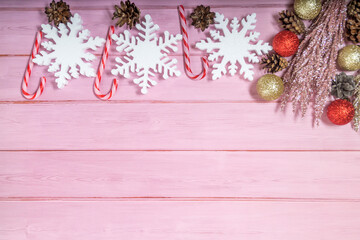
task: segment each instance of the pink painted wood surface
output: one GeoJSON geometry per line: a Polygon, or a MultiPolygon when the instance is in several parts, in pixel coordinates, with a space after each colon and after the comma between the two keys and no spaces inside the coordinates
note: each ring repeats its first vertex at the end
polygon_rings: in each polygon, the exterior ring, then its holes
{"type": "Polygon", "coordinates": [[[0,199],[30,199],[34,200],[49,199],[63,199],[84,200],[88,197],[93,198],[117,199],[147,197],[163,199],[174,198],[215,198],[235,200],[240,199],[251,199],[266,200],[271,199],[294,200],[298,199],[319,200],[360,200],[360,152],[302,152],[221,152],[196,151],[192,152],[166,151],[150,152],[124,151],[106,152],[102,151],[82,152],[65,152],[52,151],[48,152],[0,152],[0,199]]]}
{"type": "MultiPolygon", "coordinates": [[[[183,76],[162,81],[144,97],[130,81],[120,78],[119,90],[112,101],[104,103],[97,100],[92,93],[93,78],[73,79],[64,90],[56,90],[52,77],[48,77],[47,87],[39,101],[25,101],[20,95],[20,85],[36,32],[47,20],[42,8],[51,0],[22,1],[18,0],[1,0],[0,5],[0,240],[21,240],[76,239],[80,240],[147,239],[227,239],[274,240],[334,239],[358,240],[360,236],[360,164],[360,137],[348,126],[340,127],[329,124],[325,116],[319,128],[312,128],[310,115],[303,120],[294,117],[289,108],[285,113],[280,112],[276,102],[266,103],[257,96],[254,82],[242,80],[238,75],[231,77],[227,76],[217,81],[208,80],[193,82],[184,75],[180,43],[178,53],[171,55],[178,59],[178,66],[183,76]]],[[[163,32],[180,33],[176,5],[184,4],[188,15],[197,4],[211,5],[213,10],[224,13],[226,17],[243,17],[253,12],[257,13],[257,31],[261,32],[261,39],[269,42],[280,29],[276,22],[276,14],[292,4],[292,0],[222,0],[194,1],[136,0],[143,14],[150,14],[163,32]]],[[[93,36],[105,36],[109,25],[113,23],[111,17],[115,1],[68,0],[73,13],[79,13],[93,36]]],[[[209,35],[190,28],[191,55],[194,71],[200,71],[200,58],[204,53],[193,48],[194,43],[209,35]]],[[[45,67],[35,67],[33,78],[47,74],[45,67]]],[[[111,77],[108,66],[102,85],[110,87],[111,77]]],[[[111,49],[109,63],[113,64],[115,55],[122,55],[111,49]]],[[[257,64],[255,80],[264,73],[257,64]]],[[[37,81],[30,83],[30,89],[35,89],[37,81]]],[[[126,28],[117,28],[117,34],[126,28]]],[[[93,66],[97,67],[99,61],[94,61],[93,66]]],[[[100,50],[95,52],[100,60],[100,50]]]]}
{"type": "Polygon", "coordinates": [[[195,239],[199,240],[242,239],[253,240],[264,239],[293,240],[316,239],[336,240],[341,239],[356,239],[360,234],[360,202],[354,202],[343,203],[333,202],[230,202],[222,201],[214,202],[110,202],[0,202],[0,240],[16,239],[21,240],[42,240],[85,239],[90,240],[109,239],[150,239],[195,239]]]}
{"type": "Polygon", "coordinates": [[[342,127],[331,125],[325,116],[321,126],[313,129],[311,117],[305,120],[295,119],[291,111],[286,114],[276,111],[277,105],[273,103],[262,104],[254,103],[164,103],[157,104],[151,103],[127,103],[105,102],[96,101],[92,103],[76,103],[72,102],[59,104],[42,103],[36,104],[0,104],[0,110],[3,114],[0,119],[0,125],[8,126],[1,131],[7,138],[0,138],[0,150],[7,150],[142,150],[360,150],[360,136],[348,126],[342,127]]]}

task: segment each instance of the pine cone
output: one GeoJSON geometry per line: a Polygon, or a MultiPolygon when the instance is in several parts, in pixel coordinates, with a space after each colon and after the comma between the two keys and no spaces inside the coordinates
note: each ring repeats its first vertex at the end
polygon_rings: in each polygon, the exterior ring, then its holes
{"type": "Polygon", "coordinates": [[[358,18],[349,18],[346,22],[346,29],[345,34],[347,38],[355,44],[360,43],[360,19],[358,18]]]}
{"type": "Polygon", "coordinates": [[[280,71],[284,69],[288,66],[288,63],[286,59],[282,57],[277,54],[273,53],[272,55],[268,54],[263,59],[262,57],[261,64],[265,64],[265,66],[263,66],[263,69],[266,69],[268,73],[274,73],[280,71]]]}
{"type": "Polygon", "coordinates": [[[195,28],[199,28],[203,31],[207,28],[208,28],[210,24],[214,24],[214,20],[215,14],[214,12],[210,12],[210,7],[208,6],[206,7],[202,5],[198,6],[197,6],[191,14],[190,17],[192,20],[192,24],[195,28]]]}
{"type": "Polygon", "coordinates": [[[283,28],[287,30],[289,30],[299,35],[299,34],[303,34],[305,31],[305,26],[302,20],[297,17],[294,12],[286,10],[284,10],[278,14],[280,15],[278,22],[281,23],[283,28]]]}
{"type": "Polygon", "coordinates": [[[132,3],[128,0],[124,3],[125,2],[121,1],[120,6],[115,5],[115,11],[113,15],[112,19],[119,18],[117,21],[116,26],[122,27],[125,24],[127,24],[131,30],[135,24],[140,22],[140,13],[141,13],[138,7],[133,3],[132,3]]]}
{"type": "Polygon", "coordinates": [[[354,93],[356,84],[353,76],[346,75],[343,71],[342,73],[336,75],[335,80],[336,81],[332,81],[331,90],[331,95],[335,96],[337,98],[344,99],[348,99],[352,97],[354,93]]]}
{"type": "Polygon", "coordinates": [[[54,22],[55,26],[58,27],[59,23],[63,23],[66,24],[72,15],[70,11],[69,5],[65,4],[67,3],[60,0],[59,2],[55,2],[54,0],[50,3],[50,7],[45,7],[45,13],[47,14],[49,23],[54,22]]]}
{"type": "Polygon", "coordinates": [[[360,9],[360,0],[351,0],[347,6],[347,12],[348,16],[353,17],[357,17],[357,18],[359,17],[360,9]]]}

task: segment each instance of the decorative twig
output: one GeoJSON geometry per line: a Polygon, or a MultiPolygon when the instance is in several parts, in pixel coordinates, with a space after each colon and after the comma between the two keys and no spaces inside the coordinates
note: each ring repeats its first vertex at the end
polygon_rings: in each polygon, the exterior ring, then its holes
{"type": "Polygon", "coordinates": [[[339,48],[343,41],[343,34],[346,15],[346,5],[344,0],[333,1],[327,0],[323,6],[323,10],[315,21],[310,27],[304,39],[300,44],[298,52],[292,61],[283,78],[285,86],[285,91],[281,105],[283,110],[287,103],[292,101],[294,113],[300,109],[303,117],[306,112],[310,101],[315,96],[314,108],[315,122],[318,125],[323,112],[326,101],[328,97],[331,84],[331,80],[335,77],[336,71],[336,61],[339,48]]]}

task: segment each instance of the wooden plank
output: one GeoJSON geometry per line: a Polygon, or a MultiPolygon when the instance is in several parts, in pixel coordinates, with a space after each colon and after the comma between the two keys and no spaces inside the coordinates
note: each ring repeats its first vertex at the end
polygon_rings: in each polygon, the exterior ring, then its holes
{"type": "Polygon", "coordinates": [[[23,240],[27,239],[42,240],[85,239],[89,240],[142,239],[187,239],[210,240],[227,239],[231,240],[240,239],[254,240],[263,239],[293,240],[316,239],[336,240],[340,239],[355,240],[360,239],[360,202],[344,203],[331,202],[327,203],[305,202],[280,203],[276,202],[0,202],[0,240],[23,240]]]}
{"type": "MultiPolygon", "coordinates": [[[[256,91],[256,81],[253,82],[242,79],[237,75],[232,77],[225,77],[217,81],[211,80],[211,75],[201,81],[193,81],[185,76],[181,55],[175,57],[179,61],[178,66],[182,73],[181,77],[174,77],[164,80],[159,76],[160,80],[158,85],[150,89],[148,94],[144,95],[140,93],[140,89],[131,79],[127,79],[118,76],[117,78],[120,82],[118,90],[112,100],[137,101],[164,101],[168,102],[179,101],[216,101],[220,102],[227,101],[253,101],[262,102],[256,91]]],[[[30,81],[29,91],[32,92],[38,87],[40,76],[47,76],[46,88],[39,100],[46,101],[91,100],[98,101],[93,92],[92,86],[95,78],[80,77],[79,79],[72,79],[64,89],[57,89],[55,81],[55,77],[48,73],[45,67],[41,67],[35,66],[30,81]]],[[[0,96],[0,101],[23,101],[25,100],[21,94],[20,88],[28,57],[0,57],[0,96]]],[[[109,91],[113,75],[109,72],[114,65],[109,62],[109,68],[105,71],[101,85],[105,91],[109,91]]],[[[194,72],[201,72],[201,64],[198,56],[190,58],[194,61],[193,68],[194,72]]],[[[254,69],[257,69],[254,76],[255,80],[261,77],[264,72],[260,70],[260,65],[256,65],[254,69]]],[[[97,69],[97,62],[92,64],[97,69]]],[[[111,56],[110,58],[111,62],[115,56],[111,56]]]]}
{"type": "Polygon", "coordinates": [[[0,200],[13,200],[20,199],[25,200],[58,199],[62,200],[90,198],[96,199],[137,198],[141,197],[162,198],[218,198],[222,199],[229,198],[270,200],[275,199],[330,199],[337,200],[360,199],[360,152],[206,152],[71,152],[56,152],[0,152],[0,200]]]}
{"type": "MultiPolygon", "coordinates": [[[[0,38],[0,55],[17,54],[23,55],[25,54],[29,55],[34,42],[36,31],[41,29],[41,24],[47,23],[46,15],[38,10],[34,11],[26,11],[21,14],[14,10],[1,11],[0,18],[0,27],[1,31],[0,38]]],[[[257,25],[255,30],[261,33],[260,39],[269,42],[281,29],[274,19],[274,15],[285,8],[282,6],[274,6],[272,7],[254,9],[250,8],[213,8],[213,10],[221,13],[230,18],[236,17],[241,18],[254,12],[257,12],[257,25]]],[[[98,36],[105,37],[109,26],[115,23],[111,18],[112,9],[102,10],[79,10],[75,12],[79,13],[83,20],[84,28],[89,29],[92,36],[98,36]]],[[[143,14],[150,14],[154,22],[159,25],[160,29],[158,34],[168,31],[173,34],[180,34],[180,28],[177,8],[169,9],[161,9],[155,8],[143,11],[143,14]]],[[[203,55],[206,53],[196,49],[192,46],[202,39],[209,37],[209,31],[214,28],[213,26],[206,31],[202,32],[197,30],[193,27],[189,27],[189,42],[192,47],[191,54],[203,55]]],[[[119,34],[127,28],[116,28],[115,33],[119,34]]],[[[192,10],[188,7],[185,12],[189,15],[192,10]]],[[[110,55],[117,51],[112,49],[110,55]]],[[[130,32],[137,34],[135,29],[130,32]]],[[[99,49],[96,53],[102,53],[99,49]]],[[[182,55],[180,47],[179,51],[182,55]]]]}
{"type": "MultiPolygon", "coordinates": [[[[246,7],[262,7],[271,6],[275,4],[280,5],[290,5],[289,1],[285,0],[256,0],[258,1],[244,0],[237,1],[231,0],[224,0],[220,1],[216,0],[208,0],[202,4],[209,5],[213,7],[219,7],[219,6],[243,8],[246,7]]],[[[140,9],[157,8],[173,8],[181,4],[190,7],[194,7],[200,4],[190,0],[184,0],[180,2],[173,0],[159,0],[150,2],[147,0],[137,0],[135,3],[138,5],[140,9]]],[[[45,0],[39,0],[31,2],[18,0],[2,0],[0,3],[0,10],[3,9],[10,8],[17,9],[21,11],[25,8],[43,8],[49,4],[49,1],[45,0]]],[[[110,0],[94,1],[77,0],[75,1],[68,2],[70,6],[70,9],[82,9],[87,8],[106,9],[110,8],[112,10],[113,5],[120,3],[115,1],[110,0]]]]}
{"type": "Polygon", "coordinates": [[[5,150],[360,150],[360,139],[358,134],[352,130],[350,125],[341,127],[330,124],[325,115],[320,127],[313,129],[310,117],[304,120],[296,119],[290,109],[285,114],[277,110],[278,105],[272,103],[262,104],[254,103],[250,104],[214,103],[205,104],[197,103],[158,104],[102,102],[98,101],[90,103],[79,103],[75,104],[71,102],[62,104],[41,103],[37,104],[0,104],[2,133],[0,140],[0,149],[5,150]]]}

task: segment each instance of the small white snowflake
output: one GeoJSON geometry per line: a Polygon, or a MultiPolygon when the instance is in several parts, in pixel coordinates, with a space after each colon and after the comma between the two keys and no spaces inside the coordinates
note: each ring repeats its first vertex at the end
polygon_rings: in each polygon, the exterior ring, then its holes
{"type": "Polygon", "coordinates": [[[215,23],[215,28],[222,30],[223,34],[222,36],[219,31],[215,30],[210,31],[211,39],[209,38],[196,43],[196,47],[202,50],[206,50],[208,54],[211,53],[208,58],[211,61],[216,61],[219,57],[223,57],[219,64],[214,64],[212,74],[213,74],[212,79],[215,80],[227,73],[226,65],[231,64],[227,67],[232,77],[237,71],[237,61],[241,66],[240,71],[240,75],[244,74],[244,79],[253,80],[253,65],[244,61],[246,57],[250,63],[258,63],[260,59],[255,55],[260,55],[268,53],[273,48],[267,43],[263,43],[261,39],[255,45],[250,42],[256,42],[261,33],[257,32],[249,32],[248,36],[247,31],[255,29],[256,17],[256,13],[254,13],[241,20],[242,29],[239,32],[240,25],[239,20],[235,17],[230,23],[231,31],[227,27],[229,20],[222,14],[217,13],[214,19],[215,23]],[[214,50],[219,50],[216,52],[210,53],[214,50]],[[211,40],[217,40],[215,43],[211,40]],[[255,50],[256,54],[252,52],[250,52],[255,50]]]}
{"type": "Polygon", "coordinates": [[[142,24],[137,24],[136,28],[140,31],[137,37],[131,36],[128,30],[124,31],[124,33],[119,35],[113,34],[112,37],[116,42],[118,46],[115,48],[120,52],[125,51],[126,55],[123,59],[118,57],[114,60],[121,65],[116,64],[116,68],[110,72],[114,75],[120,74],[126,78],[130,78],[130,72],[135,72],[136,70],[138,78],[136,78],[132,81],[141,87],[141,91],[144,95],[148,92],[148,88],[157,84],[157,82],[149,77],[155,77],[154,72],[162,73],[162,77],[165,79],[172,75],[180,76],[181,72],[176,69],[177,60],[175,59],[170,60],[167,56],[170,52],[169,49],[175,52],[177,51],[177,41],[181,40],[182,38],[181,34],[173,35],[166,31],[164,33],[164,38],[160,37],[158,38],[154,32],[158,30],[159,26],[153,23],[150,15],[146,15],[142,24]]]}
{"type": "Polygon", "coordinates": [[[93,50],[103,45],[105,41],[103,38],[97,37],[96,38],[90,37],[90,31],[86,29],[83,31],[82,20],[80,15],[76,13],[66,25],[61,23],[58,28],[54,27],[49,24],[42,24],[42,31],[45,38],[52,40],[43,42],[41,44],[49,53],[45,51],[41,51],[33,60],[34,63],[41,65],[49,66],[48,69],[49,72],[55,72],[56,80],[58,88],[63,88],[71,78],[69,72],[73,78],[79,78],[79,73],[88,77],[96,77],[95,72],[90,62],[84,62],[84,60],[91,61],[96,57],[92,54],[85,51],[89,48],[93,50]]]}

